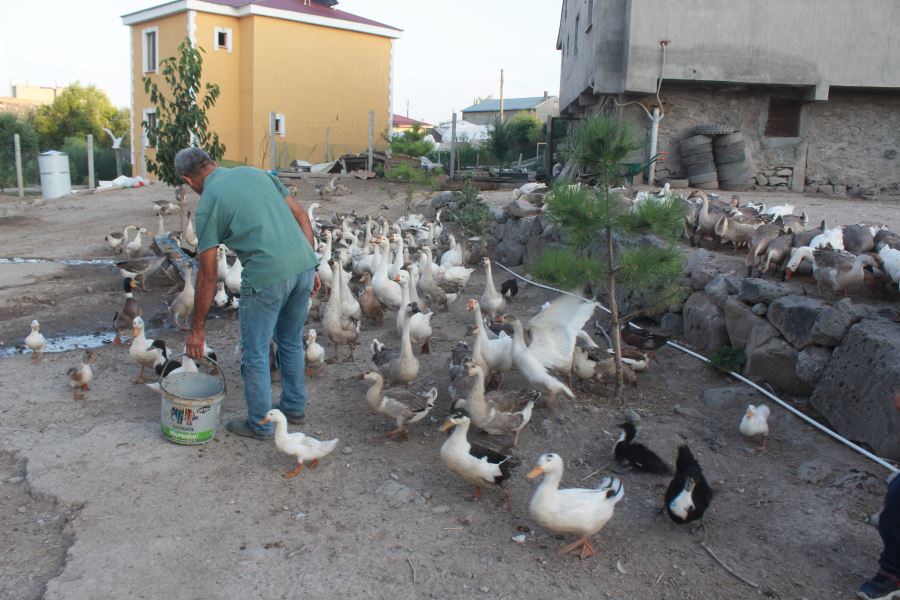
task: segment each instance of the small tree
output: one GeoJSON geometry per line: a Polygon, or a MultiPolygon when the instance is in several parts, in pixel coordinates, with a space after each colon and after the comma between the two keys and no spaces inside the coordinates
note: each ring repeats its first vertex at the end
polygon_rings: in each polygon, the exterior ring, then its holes
{"type": "Polygon", "coordinates": [[[414,125],[412,128],[396,135],[390,140],[391,153],[417,157],[427,155],[434,150],[434,143],[425,139],[427,135],[427,131],[421,129],[420,125],[414,125]]]}
{"type": "Polygon", "coordinates": [[[459,228],[462,234],[462,245],[463,267],[467,262],[467,242],[471,238],[484,236],[491,221],[491,212],[481,197],[480,190],[469,181],[467,181],[462,191],[454,192],[454,199],[458,204],[457,208],[449,214],[451,219],[459,228]]]}
{"type": "Polygon", "coordinates": [[[532,150],[543,137],[543,124],[535,115],[528,113],[519,113],[509,120],[505,121],[496,120],[489,128],[487,146],[494,158],[502,165],[508,164],[515,160],[521,154],[529,157],[532,150]]]}
{"type": "Polygon", "coordinates": [[[210,83],[201,84],[204,49],[192,44],[188,37],[178,47],[178,57],[169,57],[160,62],[160,71],[169,89],[165,92],[149,77],[143,77],[144,88],[156,110],[156,126],[150,129],[146,120],[142,124],[147,134],[149,145],[156,148],[155,158],[146,158],[147,170],[174,189],[181,209],[182,231],[184,210],[184,184],[174,167],[174,159],[177,151],[192,145],[204,149],[214,161],[224,157],[225,146],[220,143],[217,133],[209,131],[207,113],[215,104],[220,94],[219,85],[210,83]]]}
{"type": "Polygon", "coordinates": [[[54,148],[60,149],[67,138],[74,136],[82,137],[89,133],[93,134],[95,143],[101,147],[110,147],[111,141],[103,129],[108,128],[116,132],[120,132],[129,130],[130,112],[126,109],[118,109],[113,106],[106,93],[92,85],[83,86],[76,82],[66,88],[57,96],[52,104],[39,107],[34,117],[34,128],[40,137],[40,142],[45,149],[54,148]]]}
{"type": "Polygon", "coordinates": [[[675,244],[683,218],[678,199],[648,200],[630,208],[617,193],[610,189],[618,178],[624,162],[643,146],[626,123],[610,116],[595,116],[582,121],[574,136],[570,158],[584,169],[596,172],[599,182],[595,189],[561,181],[548,195],[549,219],[560,225],[570,246],[546,252],[540,258],[533,272],[552,281],[565,276],[568,286],[590,282],[604,288],[608,295],[616,369],[616,397],[620,399],[624,382],[621,357],[620,319],[616,288],[636,292],[643,306],[656,308],[668,305],[681,292],[677,282],[683,270],[682,257],[675,244]],[[664,246],[650,245],[616,249],[616,234],[653,233],[665,242],[664,246]],[[600,264],[589,256],[588,249],[599,230],[605,237],[605,264],[600,264]]]}

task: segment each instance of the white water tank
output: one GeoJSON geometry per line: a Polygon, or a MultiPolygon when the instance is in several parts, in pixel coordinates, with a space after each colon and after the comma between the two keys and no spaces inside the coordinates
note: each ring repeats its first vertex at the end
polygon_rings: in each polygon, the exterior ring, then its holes
{"type": "Polygon", "coordinates": [[[71,194],[71,179],[68,155],[62,152],[52,150],[43,153],[38,156],[42,193],[43,199],[52,199],[71,194]]]}

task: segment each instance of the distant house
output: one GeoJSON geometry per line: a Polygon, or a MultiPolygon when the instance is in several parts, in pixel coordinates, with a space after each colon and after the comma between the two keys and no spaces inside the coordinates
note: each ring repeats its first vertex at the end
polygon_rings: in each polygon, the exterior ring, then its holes
{"type": "Polygon", "coordinates": [[[393,116],[393,132],[398,133],[410,130],[417,126],[423,130],[427,130],[433,127],[433,125],[401,115],[395,114],[393,116]]]}
{"type": "MultiPolygon", "coordinates": [[[[555,96],[550,96],[545,92],[543,97],[510,98],[504,99],[503,105],[504,121],[508,120],[520,113],[532,113],[544,122],[548,116],[559,116],[559,99],[555,96]]],[[[497,99],[484,99],[462,110],[462,119],[468,122],[483,125],[490,125],[500,118],[501,102],[497,99]]]]}
{"type": "Polygon", "coordinates": [[[661,100],[665,115],[659,129],[659,149],[670,153],[660,168],[663,175],[685,175],[690,169],[679,156],[679,141],[694,134],[696,125],[722,125],[742,132],[747,171],[740,174],[744,182],[767,188],[833,192],[900,189],[900,54],[895,43],[900,15],[900,4],[895,0],[756,0],[752,2],[723,2],[719,0],[684,0],[676,3],[653,0],[563,0],[556,48],[561,51],[560,101],[562,116],[578,117],[595,112],[619,111],[649,136],[650,121],[637,102],[650,110],[657,105],[656,92],[661,80],[661,100]]]}
{"type": "Polygon", "coordinates": [[[7,97],[0,97],[0,112],[12,112],[17,114],[24,115],[34,111],[37,107],[53,103],[58,95],[66,88],[64,87],[20,85],[11,85],[12,95],[7,97]]]}
{"type": "Polygon", "coordinates": [[[373,110],[376,146],[385,145],[378,133],[390,129],[392,116],[393,72],[393,42],[402,33],[399,29],[333,8],[334,0],[178,0],[123,16],[123,23],[131,27],[132,85],[132,163],[138,165],[141,144],[147,145],[141,122],[155,123],[154,109],[141,81],[145,75],[160,83],[160,61],[176,54],[178,45],[187,37],[205,50],[203,80],[221,85],[221,96],[209,115],[211,127],[226,146],[226,159],[266,168],[270,165],[269,147],[270,113],[275,113],[274,127],[278,165],[283,167],[296,158],[317,163],[325,153],[326,130],[332,156],[365,151],[369,138],[369,112],[373,110]]]}

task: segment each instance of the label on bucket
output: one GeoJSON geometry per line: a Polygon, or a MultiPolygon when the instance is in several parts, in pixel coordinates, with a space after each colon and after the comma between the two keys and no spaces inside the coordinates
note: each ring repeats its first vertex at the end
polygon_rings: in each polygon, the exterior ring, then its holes
{"type": "Polygon", "coordinates": [[[161,430],[164,436],[174,441],[191,442],[202,442],[207,441],[213,437],[214,432],[213,430],[201,431],[197,432],[193,431],[181,431],[161,423],[161,430]]]}

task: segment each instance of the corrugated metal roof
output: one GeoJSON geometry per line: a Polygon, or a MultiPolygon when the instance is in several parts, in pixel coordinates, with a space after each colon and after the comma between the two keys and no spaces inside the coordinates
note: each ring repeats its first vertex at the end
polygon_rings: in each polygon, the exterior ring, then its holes
{"type": "MultiPolygon", "coordinates": [[[[542,97],[512,98],[504,99],[504,111],[526,110],[533,109],[544,102],[556,98],[554,97],[542,97]]],[[[480,112],[500,112],[500,99],[487,99],[462,110],[463,113],[480,112]]]]}

